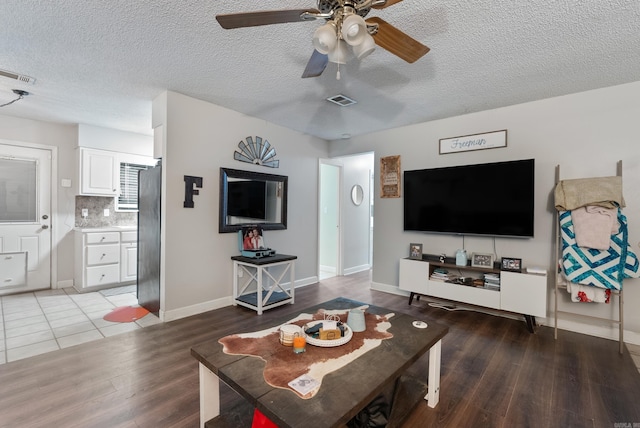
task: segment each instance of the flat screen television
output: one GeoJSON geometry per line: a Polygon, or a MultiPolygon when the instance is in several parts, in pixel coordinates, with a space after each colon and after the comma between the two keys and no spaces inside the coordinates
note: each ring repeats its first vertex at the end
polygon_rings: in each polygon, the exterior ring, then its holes
{"type": "Polygon", "coordinates": [[[534,236],[534,197],[535,163],[533,159],[417,170],[404,171],[404,230],[463,235],[480,235],[529,238],[534,236]]]}
{"type": "Polygon", "coordinates": [[[266,220],[266,182],[255,180],[241,180],[237,181],[228,181],[227,211],[227,215],[244,218],[266,220]]]}

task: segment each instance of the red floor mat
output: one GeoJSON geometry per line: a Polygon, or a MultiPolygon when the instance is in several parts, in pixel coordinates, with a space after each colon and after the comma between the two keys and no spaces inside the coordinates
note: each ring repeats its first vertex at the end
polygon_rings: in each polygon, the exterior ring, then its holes
{"type": "Polygon", "coordinates": [[[123,306],[116,308],[109,313],[104,316],[104,320],[115,322],[132,322],[137,320],[147,315],[149,311],[142,307],[123,306]]]}

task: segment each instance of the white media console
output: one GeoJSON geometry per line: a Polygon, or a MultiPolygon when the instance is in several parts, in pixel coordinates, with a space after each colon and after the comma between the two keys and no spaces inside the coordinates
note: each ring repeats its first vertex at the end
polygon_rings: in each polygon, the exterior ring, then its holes
{"type": "Polygon", "coordinates": [[[399,277],[399,289],[410,292],[409,305],[416,295],[423,295],[500,310],[523,314],[529,331],[533,332],[536,316],[547,318],[547,276],[505,271],[500,270],[443,263],[431,261],[405,258],[400,260],[399,277]],[[488,272],[500,274],[500,289],[498,290],[433,280],[429,279],[436,268],[442,268],[451,271],[460,271],[462,275],[477,276],[488,272]]]}

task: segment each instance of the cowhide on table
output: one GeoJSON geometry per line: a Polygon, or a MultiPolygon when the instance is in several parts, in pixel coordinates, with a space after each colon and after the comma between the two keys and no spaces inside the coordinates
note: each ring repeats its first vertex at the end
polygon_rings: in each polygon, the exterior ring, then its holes
{"type": "MultiPolygon", "coordinates": [[[[365,312],[366,329],[362,332],[354,332],[351,340],[345,344],[333,347],[320,347],[308,344],[306,352],[298,354],[294,353],[291,347],[280,344],[279,325],[261,331],[227,336],[219,340],[227,354],[246,355],[258,357],[265,361],[264,377],[266,382],[275,387],[290,389],[303,398],[311,398],[317,393],[317,389],[303,395],[288,386],[289,382],[306,373],[321,384],[323,377],[327,374],[339,369],[379,345],[384,340],[394,336],[386,331],[391,327],[392,313],[383,316],[365,312]]],[[[303,327],[309,322],[323,320],[328,316],[336,316],[343,322],[347,321],[348,311],[340,310],[320,309],[313,314],[303,313],[293,319],[287,321],[286,324],[293,324],[303,327]]],[[[368,304],[360,307],[366,310],[368,304]]]]}

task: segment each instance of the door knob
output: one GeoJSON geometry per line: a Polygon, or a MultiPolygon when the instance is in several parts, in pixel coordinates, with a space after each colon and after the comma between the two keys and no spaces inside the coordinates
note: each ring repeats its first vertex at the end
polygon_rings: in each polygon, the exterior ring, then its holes
{"type": "Polygon", "coordinates": [[[42,225],[42,229],[47,229],[50,227],[47,225],[42,225]]]}

